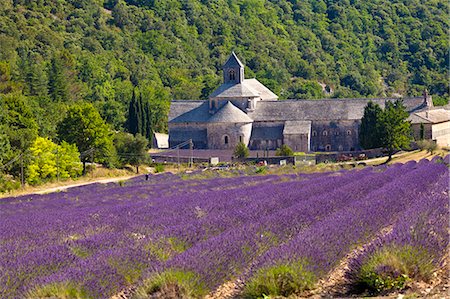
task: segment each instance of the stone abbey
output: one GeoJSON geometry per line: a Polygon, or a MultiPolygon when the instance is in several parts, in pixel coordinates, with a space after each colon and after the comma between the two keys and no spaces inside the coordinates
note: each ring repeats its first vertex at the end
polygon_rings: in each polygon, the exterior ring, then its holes
{"type": "MultiPolygon", "coordinates": [[[[365,107],[370,100],[384,107],[385,101],[395,101],[395,98],[361,99],[282,100],[265,86],[256,79],[245,79],[244,66],[233,52],[223,67],[223,83],[209,96],[209,100],[180,100],[172,101],[169,116],[169,142],[171,147],[191,139],[196,149],[234,149],[239,142],[243,142],[252,150],[272,150],[286,144],[295,151],[307,152],[312,151],[348,151],[359,150],[358,131],[365,107]]],[[[431,97],[424,93],[424,97],[403,98],[403,103],[412,117],[425,111],[434,112],[431,97]]],[[[448,123],[450,119],[448,110],[445,110],[443,119],[438,120],[448,123]]],[[[415,120],[420,121],[416,116],[415,120]]]]}

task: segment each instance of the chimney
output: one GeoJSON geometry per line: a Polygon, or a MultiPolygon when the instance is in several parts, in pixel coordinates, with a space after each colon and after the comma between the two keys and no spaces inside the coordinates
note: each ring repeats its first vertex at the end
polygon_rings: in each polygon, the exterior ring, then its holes
{"type": "Polygon", "coordinates": [[[423,93],[424,103],[423,103],[426,108],[432,108],[433,106],[432,96],[428,94],[428,92],[426,88],[423,93]]]}

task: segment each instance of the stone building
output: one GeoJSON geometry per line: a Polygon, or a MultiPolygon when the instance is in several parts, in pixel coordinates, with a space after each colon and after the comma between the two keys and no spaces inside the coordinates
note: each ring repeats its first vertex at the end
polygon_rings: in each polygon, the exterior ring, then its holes
{"type": "Polygon", "coordinates": [[[415,141],[416,140],[424,139],[435,141],[438,146],[445,147],[450,147],[450,110],[440,109],[428,109],[426,110],[417,112],[410,115],[409,120],[411,121],[411,125],[415,141]]]}
{"type": "MultiPolygon", "coordinates": [[[[234,149],[238,142],[243,142],[251,149],[258,150],[275,149],[286,143],[295,151],[310,152],[308,151],[350,151],[360,149],[358,139],[358,133],[360,122],[369,99],[383,107],[386,101],[397,100],[393,98],[365,99],[334,99],[312,100],[278,100],[277,96],[256,79],[245,79],[244,66],[233,52],[223,67],[223,75],[224,83],[213,92],[207,101],[190,100],[172,101],[169,116],[169,142],[171,148],[191,138],[196,149],[234,149]]],[[[408,112],[413,113],[427,110],[432,108],[431,98],[426,93],[424,97],[404,98],[403,102],[408,112]]]]}

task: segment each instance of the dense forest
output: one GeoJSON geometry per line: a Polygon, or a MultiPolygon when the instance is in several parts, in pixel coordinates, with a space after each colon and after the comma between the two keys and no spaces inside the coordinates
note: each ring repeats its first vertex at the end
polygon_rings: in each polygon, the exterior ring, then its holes
{"type": "MultiPolygon", "coordinates": [[[[151,131],[167,131],[166,119],[171,99],[205,99],[221,82],[221,66],[233,49],[246,65],[246,77],[256,77],[282,98],[365,97],[419,95],[427,87],[437,103],[445,103],[449,93],[447,81],[448,53],[449,2],[442,0],[269,0],[34,0],[2,0],[0,12],[0,143],[9,144],[10,152],[26,150],[37,135],[59,143],[66,139],[58,133],[58,125],[67,115],[68,108],[88,101],[111,129],[117,131],[129,131],[127,121],[130,102],[134,96],[145,102],[151,131]]],[[[0,152],[0,165],[13,155],[0,152]]]]}

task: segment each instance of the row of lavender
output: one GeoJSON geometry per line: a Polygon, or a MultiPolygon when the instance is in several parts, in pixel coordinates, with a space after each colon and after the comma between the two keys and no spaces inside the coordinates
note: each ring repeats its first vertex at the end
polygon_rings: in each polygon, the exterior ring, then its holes
{"type": "MultiPolygon", "coordinates": [[[[238,188],[245,189],[248,193],[262,196],[264,192],[257,187],[262,182],[268,185],[281,180],[302,180],[301,184],[315,177],[315,175],[282,177],[273,176],[247,177],[201,181],[182,181],[176,176],[168,174],[153,176],[149,182],[138,178],[127,183],[122,187],[116,184],[102,185],[93,185],[71,189],[67,192],[11,198],[2,200],[1,219],[1,239],[2,249],[0,253],[1,297],[13,297],[24,293],[29,286],[44,284],[55,281],[75,280],[96,297],[114,292],[134,280],[141,270],[149,268],[159,263],[160,258],[157,251],[165,248],[151,249],[149,244],[161,242],[158,233],[165,228],[177,223],[181,235],[180,242],[192,242],[196,235],[191,232],[189,222],[198,219],[200,213],[209,212],[207,219],[216,219],[211,210],[215,210],[217,217],[232,206],[225,198],[233,197],[237,199],[243,193],[232,189],[238,188]],[[226,192],[221,191],[226,197],[222,198],[218,188],[225,188],[226,192]],[[127,274],[119,272],[137,272],[127,274]]],[[[219,233],[213,226],[205,223],[205,235],[219,233]]],[[[262,202],[260,208],[267,207],[262,202]]],[[[250,214],[243,211],[243,215],[250,214]]]]}
{"type": "Polygon", "coordinates": [[[172,269],[195,273],[207,291],[240,274],[248,280],[259,270],[283,260],[310,259],[317,265],[312,271],[319,277],[334,266],[341,256],[355,244],[362,243],[371,238],[381,227],[390,224],[409,203],[418,199],[414,192],[432,190],[432,183],[449,172],[443,164],[422,162],[418,164],[396,165],[387,169],[366,169],[359,171],[293,176],[243,177],[202,181],[184,181],[174,176],[157,176],[146,182],[135,180],[122,187],[117,185],[96,185],[51,195],[15,198],[3,201],[0,264],[0,294],[6,298],[22,297],[31,288],[52,284],[69,285],[88,297],[105,298],[128,285],[139,283],[143,278],[172,269]],[[362,225],[353,238],[355,224],[362,225]]]}

